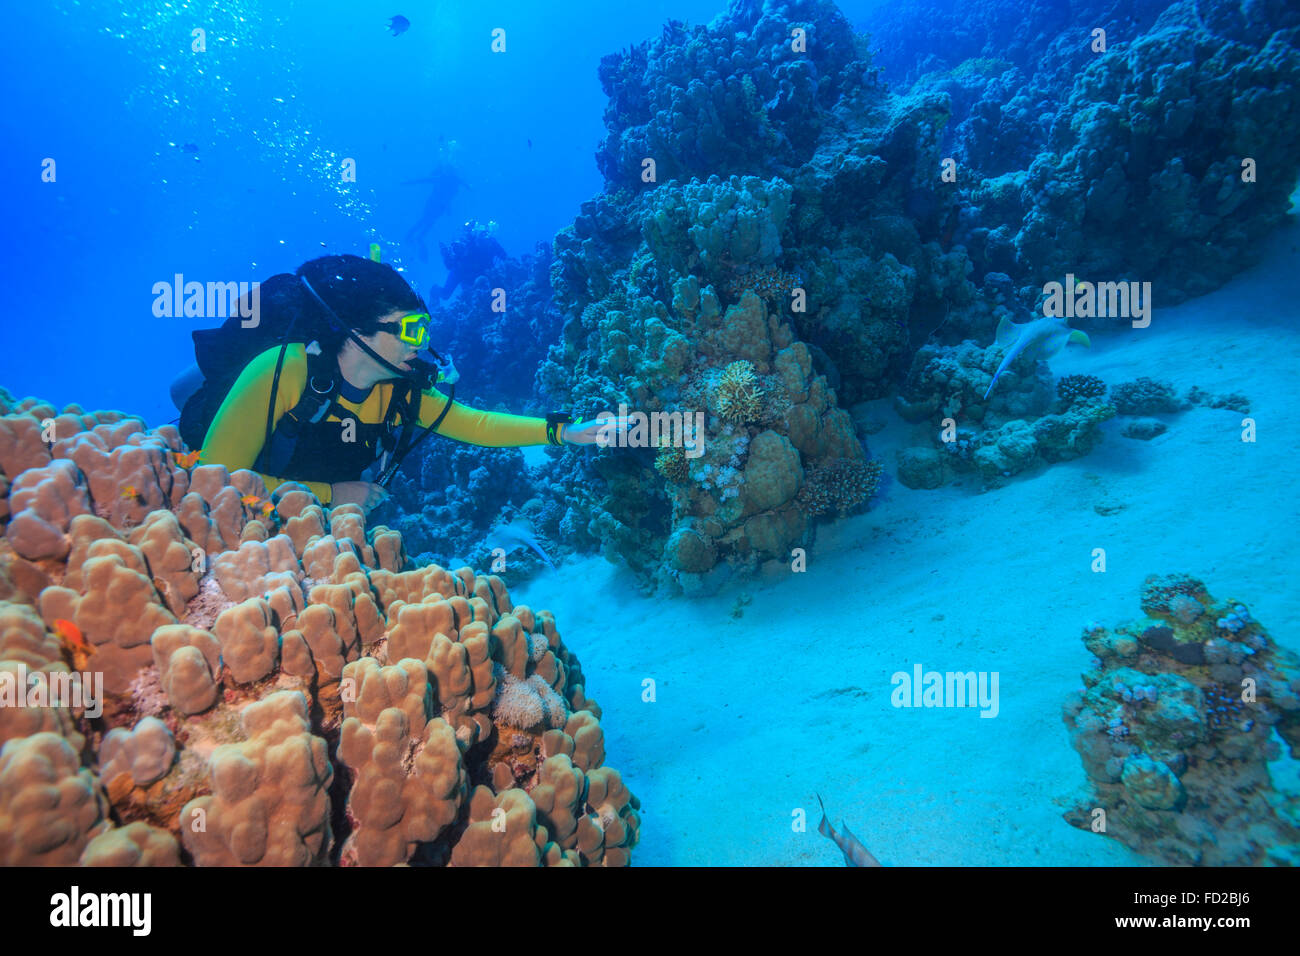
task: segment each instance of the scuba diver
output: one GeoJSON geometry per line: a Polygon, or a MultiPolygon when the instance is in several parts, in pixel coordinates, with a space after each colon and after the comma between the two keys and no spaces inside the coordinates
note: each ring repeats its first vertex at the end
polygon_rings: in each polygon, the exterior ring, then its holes
{"type": "Polygon", "coordinates": [[[428,261],[426,238],[432,231],[435,225],[447,212],[460,188],[468,188],[468,184],[459,176],[452,164],[459,145],[453,140],[440,146],[435,166],[430,176],[414,180],[405,181],[403,185],[428,184],[432,186],[420,217],[407,233],[403,241],[415,244],[422,261],[428,261]]]}
{"type": "Polygon", "coordinates": [[[290,480],[304,484],[326,505],[357,504],[367,511],[381,502],[401,460],[432,432],[470,444],[497,447],[596,443],[599,430],[608,424],[615,433],[626,431],[626,419],[598,419],[582,424],[559,412],[536,418],[476,410],[454,401],[455,367],[428,347],[428,308],[393,266],[379,262],[376,246],[370,259],[349,255],[326,256],[306,262],[293,274],[278,274],[260,285],[260,319],[254,328],[243,328],[238,312],[218,328],[193,332],[202,383],[193,391],[196,375],[190,369],[173,388],[174,397],[185,398],[180,423],[182,437],[191,448],[201,449],[200,463],[259,471],[269,491],[290,480]],[[449,395],[433,388],[439,380],[451,386],[449,395]],[[427,348],[437,365],[418,358],[427,348]]]}
{"type": "Polygon", "coordinates": [[[442,258],[448,270],[447,279],[441,288],[434,286],[431,296],[438,302],[451,297],[458,285],[468,289],[478,276],[486,274],[498,258],[502,260],[507,258],[505,251],[493,235],[496,228],[496,222],[489,222],[487,227],[480,226],[476,221],[470,220],[464,224],[462,235],[451,243],[450,247],[445,244],[439,243],[442,258]]]}

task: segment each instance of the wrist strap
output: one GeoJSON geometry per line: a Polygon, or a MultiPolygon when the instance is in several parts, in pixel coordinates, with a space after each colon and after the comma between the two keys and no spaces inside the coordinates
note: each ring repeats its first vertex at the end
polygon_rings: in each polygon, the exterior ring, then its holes
{"type": "Polygon", "coordinates": [[[558,446],[562,444],[563,438],[563,426],[573,422],[573,418],[567,413],[553,412],[546,415],[546,436],[549,444],[558,446]]]}

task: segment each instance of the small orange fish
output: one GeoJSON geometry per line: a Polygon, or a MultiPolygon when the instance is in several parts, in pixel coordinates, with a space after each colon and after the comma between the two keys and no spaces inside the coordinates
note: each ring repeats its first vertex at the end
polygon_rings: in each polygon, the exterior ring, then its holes
{"type": "Polygon", "coordinates": [[[60,618],[53,621],[53,630],[67,649],[75,655],[79,653],[86,656],[93,655],[97,651],[85,638],[80,629],[73,621],[60,618]]]}
{"type": "Polygon", "coordinates": [[[269,517],[275,510],[275,505],[270,501],[266,501],[262,503],[261,510],[262,517],[269,517]]]}
{"type": "Polygon", "coordinates": [[[246,506],[251,508],[260,504],[261,500],[258,496],[249,494],[251,495],[245,495],[241,497],[241,503],[246,506]]]}
{"type": "Polygon", "coordinates": [[[201,455],[201,450],[194,450],[184,454],[173,453],[176,462],[182,467],[186,469],[192,469],[197,463],[201,455]]]}
{"type": "Polygon", "coordinates": [[[143,503],[144,497],[134,485],[126,485],[121,492],[121,498],[134,500],[138,503],[143,503]]]}
{"type": "Polygon", "coordinates": [[[79,628],[74,622],[67,619],[60,618],[53,621],[53,629],[54,633],[64,640],[74,644],[86,644],[85,640],[79,628]]]}

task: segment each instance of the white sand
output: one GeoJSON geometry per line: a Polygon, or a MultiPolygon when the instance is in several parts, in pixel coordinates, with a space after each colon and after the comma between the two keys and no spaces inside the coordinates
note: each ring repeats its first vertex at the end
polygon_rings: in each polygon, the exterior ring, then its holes
{"type": "MultiPolygon", "coordinates": [[[[1089,663],[1080,630],[1091,619],[1111,626],[1140,616],[1138,589],[1148,573],[1188,572],[1204,579],[1214,597],[1242,600],[1280,643],[1300,650],[1299,448],[1296,430],[1300,396],[1300,227],[1290,226],[1273,240],[1268,261],[1208,297],[1154,314],[1151,328],[1095,336],[1092,350],[1071,349],[1051,361],[1056,375],[1085,371],[1113,384],[1143,376],[1248,396],[1259,440],[1242,443],[1240,413],[1200,408],[1165,418],[1170,430],[1148,443],[1119,436],[1122,420],[1106,423],[1106,439],[1090,456],[1014,479],[1005,488],[980,494],[973,487],[912,492],[894,480],[868,514],[822,528],[803,575],[784,569],[747,589],[754,601],[734,620],[735,592],[705,600],[646,600],[626,574],[597,559],[583,560],[514,590],[517,601],[554,610],[562,636],[583,662],[589,692],[603,706],[608,758],[644,803],[639,865],[842,864],[835,847],[816,833],[819,791],[837,826],[842,818],[885,865],[1144,864],[1117,841],[1071,828],[1060,815],[1085,794],[1085,776],[1061,718],[1061,706],[1089,663]],[[889,676],[918,662],[935,671],[999,671],[1000,714],[985,720],[974,709],[894,709],[889,676]],[[1092,573],[1092,548],[1106,550],[1107,572],[1092,573]],[[807,811],[807,831],[791,832],[795,808],[807,811]],[[657,702],[641,702],[645,678],[656,681],[657,702]],[[1101,502],[1124,508],[1105,517],[1093,509],[1101,502]]],[[[891,425],[870,442],[890,473],[908,428],[880,404],[891,425]]]]}

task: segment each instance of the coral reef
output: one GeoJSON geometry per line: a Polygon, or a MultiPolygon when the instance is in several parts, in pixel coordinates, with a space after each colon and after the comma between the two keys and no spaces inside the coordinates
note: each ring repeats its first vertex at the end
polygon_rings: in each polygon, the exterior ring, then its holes
{"type": "Polygon", "coordinates": [[[1045,150],[1029,164],[1022,199],[1026,205],[1023,223],[1013,241],[1019,260],[1035,278],[1060,280],[1068,271],[1092,277],[1150,280],[1168,303],[1212,290],[1258,255],[1258,240],[1282,221],[1298,162],[1300,102],[1300,15],[1266,3],[1243,6],[1238,23],[1204,17],[1194,0],[1169,5],[1148,32],[1097,57],[1076,78],[1058,120],[1052,123],[1045,150]],[[1277,165],[1283,180],[1272,184],[1244,176],[1247,165],[1277,165]],[[1160,222],[1158,230],[1131,229],[1134,222],[1160,222]],[[1269,123],[1273,133],[1260,135],[1260,123],[1269,123]]]}
{"type": "Polygon", "coordinates": [[[876,61],[890,78],[947,98],[952,119],[941,134],[942,155],[954,157],[965,177],[955,240],[965,245],[979,274],[996,271],[1012,276],[1022,306],[1032,307],[1044,281],[1061,280],[1068,271],[1092,279],[1150,280],[1165,304],[1213,290],[1258,255],[1258,239],[1281,221],[1298,168],[1295,118],[1300,112],[1300,11],[1284,0],[1239,5],[1143,0],[1117,5],[1094,0],[1071,2],[1068,16],[1054,3],[1022,7],[996,3],[954,6],[923,0],[900,0],[872,19],[876,61]],[[1247,165],[1277,169],[1281,178],[1269,185],[1244,176],[1247,165]],[[1104,31],[1109,47],[1094,48],[1094,30],[1104,31]],[[1132,222],[1159,223],[1159,228],[1132,229],[1132,222]],[[1275,123],[1287,124],[1276,136],[1265,132],[1275,123]],[[986,59],[994,49],[1005,62],[986,59]]]}
{"type": "Polygon", "coordinates": [[[576,411],[585,418],[623,406],[646,417],[660,415],[671,435],[630,433],[630,449],[553,458],[541,477],[545,487],[585,487],[591,494],[550,512],[554,527],[578,547],[597,545],[610,560],[627,564],[648,586],[699,592],[715,589],[732,573],[751,573],[762,560],[787,557],[790,547],[809,538],[812,518],[796,499],[805,466],[837,459],[866,460],[850,419],[817,364],[818,351],[798,339],[792,325],[792,303],[774,294],[769,302],[750,286],[781,293],[780,287],[757,282],[759,271],[771,284],[794,279],[778,265],[790,207],[791,186],[775,179],[712,176],[706,182],[666,183],[615,211],[606,200],[586,205],[569,235],[560,233],[553,279],[561,301],[570,301],[564,347],[554,347],[537,381],[563,382],[576,411]],[[620,214],[642,224],[640,239],[618,223],[620,214]],[[734,302],[718,296],[723,287],[740,291],[734,302]],[[628,262],[625,271],[609,267],[608,262],[628,262]]]}
{"type": "Polygon", "coordinates": [[[1095,657],[1093,667],[1083,675],[1084,687],[1065,704],[1064,718],[1094,792],[1090,803],[1066,814],[1067,821],[1087,830],[1096,818],[1094,807],[1105,811],[1105,833],[1162,863],[1188,865],[1294,864],[1300,857],[1300,802],[1273,789],[1268,763],[1279,755],[1279,737],[1293,758],[1300,754],[1300,658],[1279,647],[1239,600],[1214,601],[1200,580],[1184,575],[1148,578],[1142,589],[1143,620],[1109,630],[1093,623],[1084,629],[1083,642],[1095,657]]]}
{"type": "MultiPolygon", "coordinates": [[[[559,337],[562,320],[553,303],[550,281],[553,254],[548,244],[538,243],[533,253],[498,261],[452,301],[436,304],[431,300],[430,342],[439,353],[452,358],[460,375],[456,399],[477,409],[502,406],[517,414],[531,414],[545,409],[534,403],[531,387],[536,369],[546,355],[547,347],[559,337]]],[[[430,439],[446,452],[448,443],[430,439]]]]}
{"type": "Polygon", "coordinates": [[[641,182],[642,158],[655,156],[660,180],[742,172],[778,172],[806,161],[815,145],[828,107],[859,85],[870,62],[865,38],[855,34],[845,17],[828,0],[799,0],[769,4],[736,4],[708,25],[691,27],[671,20],[659,37],[602,59],[598,75],[609,100],[605,113],[606,136],[598,152],[598,163],[609,184],[636,188],[641,182]],[[802,26],[807,34],[806,50],[795,50],[791,40],[791,24],[802,26]]]}
{"type": "Polygon", "coordinates": [[[1188,406],[1177,398],[1174,387],[1170,383],[1154,380],[1148,377],[1141,377],[1133,381],[1119,384],[1111,389],[1110,399],[1118,414],[1141,416],[1179,411],[1188,406]]]}
{"type": "MultiPolygon", "coordinates": [[[[814,466],[842,457],[865,462],[865,453],[810,446],[843,404],[890,396],[903,380],[899,413],[934,429],[899,456],[903,483],[932,488],[969,472],[992,485],[1029,468],[1087,454],[1115,409],[1089,380],[1065,380],[1056,397],[1044,366],[1018,361],[983,400],[997,355],[966,341],[987,342],[1000,319],[1035,308],[1044,283],[1071,271],[1091,280],[1151,278],[1171,301],[1223,280],[1245,260],[1220,253],[1220,232],[1237,251],[1278,222],[1287,204],[1280,185],[1241,184],[1233,175],[1263,116],[1293,114],[1298,84],[1267,82],[1300,74],[1292,42],[1297,19],[1270,0],[1234,15],[1200,15],[1191,3],[1142,3],[1126,14],[1083,0],[1089,27],[1047,27],[1051,13],[982,5],[964,30],[924,63],[882,48],[880,59],[912,85],[890,91],[839,13],[823,2],[736,3],[704,28],[671,23],[659,37],[604,60],[600,76],[609,98],[599,162],[610,186],[557,235],[550,277],[564,329],[536,375],[537,393],[589,415],[623,405],[639,413],[708,411],[700,457],[668,449],[590,456],[556,455],[538,477],[542,488],[585,488],[575,498],[546,493],[535,507],[545,532],[629,566],[642,583],[702,591],[808,540],[814,527],[797,493],[814,466]],[[738,361],[755,368],[743,402],[719,401],[712,383],[738,361]],[[793,460],[765,431],[785,438],[798,454],[798,480],[771,481],[769,461],[750,462],[756,451],[793,470],[793,460]],[[1190,51],[1223,65],[1219,74],[1186,68],[1166,77],[1170,54],[1190,51]],[[1152,244],[1114,211],[1147,209],[1146,221],[1173,224],[1152,244]],[[1180,118],[1209,108],[1224,136],[1205,138],[1180,118]],[[1103,57],[1088,49],[1094,25],[1126,38],[1103,57]],[[803,57],[791,56],[790,23],[818,40],[803,57]],[[958,160],[955,180],[935,176],[948,157],[958,160]],[[936,438],[946,417],[958,426],[950,441],[936,438]],[[1114,169],[1145,171],[1114,184],[1114,169]]],[[[934,28],[890,8],[876,18],[883,36],[926,34],[934,28]]],[[[1284,172],[1297,168],[1288,134],[1258,148],[1284,172]]]]}
{"type": "Polygon", "coordinates": [[[551,612],[514,604],[500,577],[410,562],[400,532],[367,522],[354,504],[327,509],[303,488],[287,483],[268,496],[256,474],[174,464],[184,450],[173,428],[146,430],[138,420],[12,399],[0,389],[0,457],[11,505],[0,562],[0,860],[7,864],[164,865],[360,865],[431,864],[626,865],[638,837],[639,803],[605,761],[599,706],[586,696],[581,665],[561,640],[551,612]],[[496,839],[496,806],[506,808],[509,842],[496,839]],[[272,498],[266,515],[240,503],[248,495],[272,498]]]}
{"type": "MultiPolygon", "coordinates": [[[[424,442],[393,482],[390,496],[370,517],[400,532],[406,551],[421,562],[463,560],[488,565],[494,543],[488,540],[493,526],[512,520],[519,512],[534,517],[545,507],[557,508],[567,497],[561,489],[550,489],[525,462],[520,449],[481,447],[433,437],[424,442]]],[[[513,580],[540,565],[522,554],[507,564],[513,580]]],[[[563,541],[547,540],[547,551],[553,554],[564,553],[563,541]]],[[[540,529],[553,536],[555,528],[540,529]]]]}
{"type": "Polygon", "coordinates": [[[1095,376],[1087,375],[1065,375],[1056,382],[1056,391],[1059,398],[1067,405],[1072,404],[1075,400],[1100,398],[1105,395],[1106,391],[1105,383],[1095,376]]]}

